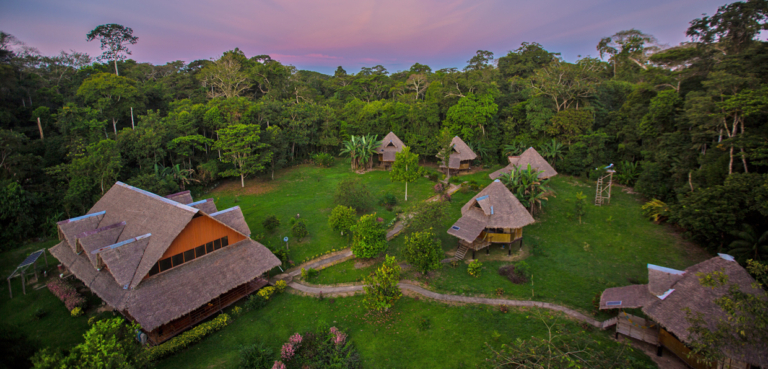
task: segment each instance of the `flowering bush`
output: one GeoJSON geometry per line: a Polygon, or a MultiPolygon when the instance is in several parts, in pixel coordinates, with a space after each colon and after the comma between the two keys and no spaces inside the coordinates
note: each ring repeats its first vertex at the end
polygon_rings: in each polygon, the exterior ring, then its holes
{"type": "Polygon", "coordinates": [[[279,361],[275,361],[273,366],[272,369],[286,369],[286,365],[279,361]]]}
{"type": "Polygon", "coordinates": [[[333,342],[336,346],[343,345],[345,343],[347,336],[348,335],[339,330],[335,327],[331,327],[330,330],[331,335],[333,335],[333,342]]]}
{"type": "Polygon", "coordinates": [[[358,353],[347,340],[348,335],[335,327],[328,329],[327,325],[322,325],[315,332],[307,332],[303,335],[296,333],[289,338],[287,342],[282,345],[280,360],[274,362],[272,369],[317,368],[362,368],[358,353]]]}
{"type": "Polygon", "coordinates": [[[70,312],[72,317],[77,317],[81,315],[83,315],[83,310],[79,307],[74,307],[70,312]]]}
{"type": "Polygon", "coordinates": [[[266,287],[259,290],[257,294],[266,300],[270,300],[269,299],[275,291],[275,288],[273,287],[266,287]]]}
{"type": "Polygon", "coordinates": [[[283,280],[278,280],[275,284],[274,288],[275,288],[278,293],[283,293],[287,286],[287,283],[283,280]]]}
{"type": "Polygon", "coordinates": [[[221,329],[226,326],[232,321],[228,314],[221,314],[209,322],[200,324],[188,331],[162,344],[153,347],[148,350],[148,357],[150,361],[158,360],[171,355],[184,349],[193,344],[198,342],[207,336],[221,329]]]}
{"type": "Polygon", "coordinates": [[[74,286],[62,279],[56,278],[52,278],[47,284],[48,289],[64,303],[67,309],[71,311],[78,307],[82,309],[86,306],[86,301],[84,297],[78,293],[74,286]]]}
{"type": "Polygon", "coordinates": [[[290,343],[286,343],[282,346],[281,351],[281,358],[287,361],[291,359],[295,354],[295,346],[290,343]]]}
{"type": "Polygon", "coordinates": [[[478,260],[476,259],[471,262],[470,263],[468,267],[468,273],[474,277],[479,277],[482,266],[483,264],[478,260]]]}
{"type": "Polygon", "coordinates": [[[289,338],[289,342],[294,345],[298,345],[302,342],[303,338],[300,334],[297,333],[295,334],[289,338]]]}
{"type": "Polygon", "coordinates": [[[242,314],[243,313],[243,309],[239,306],[237,306],[233,308],[230,313],[232,317],[236,318],[242,314]]]}

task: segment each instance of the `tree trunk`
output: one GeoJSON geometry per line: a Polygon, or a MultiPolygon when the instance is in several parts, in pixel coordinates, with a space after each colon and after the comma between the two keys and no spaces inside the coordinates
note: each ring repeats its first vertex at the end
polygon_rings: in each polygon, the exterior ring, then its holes
{"type": "Polygon", "coordinates": [[[240,176],[241,178],[241,187],[245,188],[244,187],[244,175],[242,172],[240,176]]]}
{"type": "Polygon", "coordinates": [[[733,162],[733,146],[730,147],[729,154],[730,157],[729,162],[729,169],[728,173],[729,175],[732,174],[733,162]]]}
{"type": "Polygon", "coordinates": [[[115,135],[115,139],[117,135],[116,127],[116,123],[115,118],[112,118],[113,124],[113,128],[115,135]]]}
{"type": "Polygon", "coordinates": [[[405,185],[405,201],[408,201],[407,192],[408,194],[408,183],[406,180],[405,185]]]}
{"type": "Polygon", "coordinates": [[[45,140],[44,139],[43,129],[41,123],[41,121],[39,117],[37,117],[37,122],[39,130],[41,141],[45,140]]]}
{"type": "Polygon", "coordinates": [[[119,76],[117,64],[117,59],[114,59],[114,64],[115,68],[116,76],[119,76]]]}

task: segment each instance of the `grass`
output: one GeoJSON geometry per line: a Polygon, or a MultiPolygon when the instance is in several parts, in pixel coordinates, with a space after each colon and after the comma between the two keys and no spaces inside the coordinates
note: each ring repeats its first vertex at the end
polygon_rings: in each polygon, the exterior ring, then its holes
{"type": "Polygon", "coordinates": [[[215,198],[218,209],[222,210],[239,204],[255,239],[262,234],[261,242],[270,248],[285,247],[282,237],[289,236],[289,256],[297,264],[334,249],[338,250],[348,247],[349,239],[332,230],[328,225],[328,217],[334,205],[333,198],[338,183],[347,178],[358,178],[365,184],[377,202],[385,193],[392,193],[398,199],[398,207],[390,211],[377,204],[373,211],[387,223],[395,217],[397,208],[405,209],[433,195],[432,187],[434,183],[424,178],[409,184],[408,189],[409,201],[404,201],[405,184],[398,182],[392,182],[387,171],[372,171],[361,175],[350,171],[348,160],[338,160],[332,168],[324,168],[308,165],[289,168],[277,174],[274,181],[249,181],[244,192],[238,186],[231,189],[209,193],[202,196],[215,198]],[[306,222],[310,236],[299,242],[290,235],[290,222],[298,213],[306,222]],[[263,220],[270,214],[276,215],[281,221],[280,227],[273,232],[267,232],[262,225],[263,220]],[[263,186],[271,189],[256,195],[244,195],[252,186],[263,186]]]}
{"type": "MultiPolygon", "coordinates": [[[[82,341],[82,334],[87,330],[89,314],[78,317],[71,317],[69,312],[61,301],[46,288],[35,290],[31,284],[26,286],[26,295],[22,294],[21,278],[14,278],[12,282],[13,298],[9,297],[7,282],[0,284],[0,313],[3,323],[10,324],[32,340],[37,342],[40,347],[67,348],[74,346],[82,341]],[[35,313],[40,310],[42,317],[36,317],[35,313]]],[[[59,241],[47,241],[40,243],[34,243],[0,254],[0,272],[4,276],[10,275],[19,263],[23,261],[30,253],[45,247],[51,247],[59,241]]],[[[59,261],[47,254],[49,266],[48,271],[49,275],[57,273],[55,268],[59,261]]],[[[45,266],[45,261],[41,256],[38,265],[41,271],[45,266]]],[[[40,275],[41,284],[45,283],[45,279],[40,275]]]]}
{"type": "MultiPolygon", "coordinates": [[[[545,327],[542,322],[522,310],[513,310],[502,314],[497,307],[475,306],[453,306],[405,297],[401,299],[388,319],[366,318],[361,296],[323,300],[288,294],[276,296],[263,310],[248,312],[237,319],[229,326],[189,349],[159,363],[156,368],[236,368],[238,364],[238,347],[261,341],[277,352],[291,334],[314,329],[320,322],[336,327],[349,334],[350,339],[361,354],[364,368],[472,368],[481,366],[489,355],[485,342],[497,347],[518,338],[525,339],[533,335],[543,336],[545,327]],[[494,330],[500,335],[496,339],[492,338],[494,330]]],[[[616,346],[606,332],[592,331],[589,335],[602,344],[616,346]]],[[[632,352],[640,361],[653,365],[648,357],[638,352],[632,352]]],[[[571,331],[584,329],[579,325],[563,320],[571,331]]]]}

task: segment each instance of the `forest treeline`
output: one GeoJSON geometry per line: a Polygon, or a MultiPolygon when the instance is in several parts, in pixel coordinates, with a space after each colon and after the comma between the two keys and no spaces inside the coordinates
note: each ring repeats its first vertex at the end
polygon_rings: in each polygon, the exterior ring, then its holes
{"type": "Polygon", "coordinates": [[[237,163],[219,158],[234,145],[256,157],[247,166],[270,176],[278,169],[304,162],[314,154],[324,152],[338,155],[344,141],[355,135],[378,135],[379,139],[392,130],[424,160],[433,160],[440,147],[441,133],[460,136],[480,157],[478,164],[497,165],[530,146],[545,152],[560,173],[596,178],[596,168],[615,163],[618,179],[650,199],[658,199],[654,212],[683,228],[688,236],[712,251],[727,251],[732,241],[753,235],[751,250],[758,258],[767,247],[764,233],[768,228],[768,43],[759,40],[760,31],[766,29],[767,1],[725,4],[713,15],[691,20],[687,33],[691,41],[672,47],[660,45],[653,36],[632,28],[596,41],[595,58],[585,57],[571,64],[535,42],[525,43],[501,57],[480,49],[463,68],[434,69],[418,63],[403,71],[391,72],[378,64],[351,75],[340,66],[332,76],[284,65],[266,55],[248,56],[238,49],[227,51],[214,60],[175,61],[159,66],[127,59],[127,45],[141,41],[122,26],[93,30],[87,39],[101,39],[105,53],[98,58],[72,51],[46,57],[8,33],[0,34],[0,240],[5,249],[36,236],[55,235],[55,221],[84,213],[117,179],[160,194],[209,185],[223,176],[235,175],[237,163]],[[110,47],[106,32],[123,31],[122,49],[110,47]]]}

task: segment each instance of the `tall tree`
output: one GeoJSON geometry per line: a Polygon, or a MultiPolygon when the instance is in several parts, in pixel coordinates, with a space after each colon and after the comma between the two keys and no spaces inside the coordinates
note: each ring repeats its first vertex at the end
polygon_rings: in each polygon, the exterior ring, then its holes
{"type": "Polygon", "coordinates": [[[394,181],[401,182],[405,182],[405,201],[407,201],[408,189],[408,183],[415,181],[421,176],[421,168],[418,164],[419,159],[419,155],[410,152],[410,148],[406,145],[400,152],[396,153],[396,159],[392,166],[390,173],[390,178],[394,181]]]}
{"type": "Polygon", "coordinates": [[[236,124],[219,130],[219,138],[213,148],[220,149],[223,153],[221,160],[226,163],[234,164],[235,168],[227,170],[220,174],[224,176],[240,176],[241,182],[241,187],[244,187],[244,180],[245,176],[259,172],[264,168],[264,163],[270,159],[272,153],[259,153],[257,150],[264,148],[268,145],[260,141],[260,129],[258,125],[240,124],[236,124]]]}
{"type": "Polygon", "coordinates": [[[117,24],[105,24],[97,27],[87,34],[87,41],[91,41],[95,39],[99,39],[101,43],[100,47],[104,51],[99,60],[113,61],[116,75],[119,75],[117,64],[117,60],[124,60],[132,53],[126,46],[130,44],[132,45],[137,43],[138,37],[133,35],[133,29],[117,24]]]}
{"type": "Polygon", "coordinates": [[[197,77],[203,82],[204,86],[209,86],[208,95],[210,98],[221,97],[229,98],[238,97],[244,91],[250,88],[250,80],[248,76],[242,69],[242,64],[238,57],[238,53],[228,52],[213,63],[203,68],[200,72],[197,77]]]}
{"type": "Polygon", "coordinates": [[[686,34],[694,40],[709,44],[717,42],[723,44],[725,51],[731,54],[739,53],[749,46],[762,31],[768,29],[768,0],[752,0],[744,2],[735,2],[719,7],[715,15],[695,19],[691,22],[686,34]]]}

